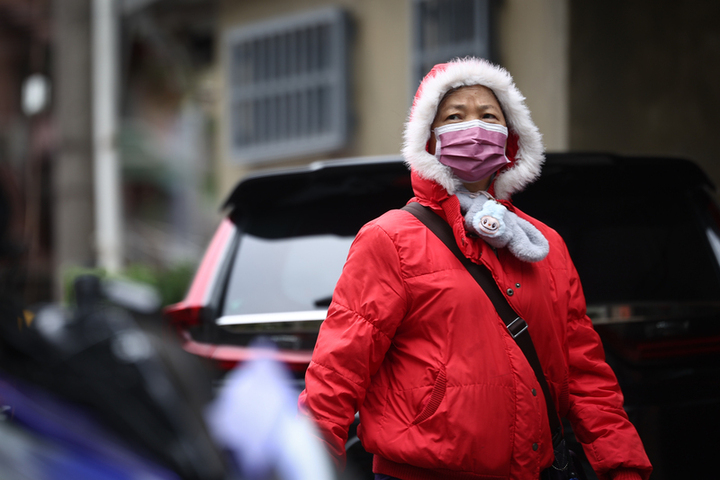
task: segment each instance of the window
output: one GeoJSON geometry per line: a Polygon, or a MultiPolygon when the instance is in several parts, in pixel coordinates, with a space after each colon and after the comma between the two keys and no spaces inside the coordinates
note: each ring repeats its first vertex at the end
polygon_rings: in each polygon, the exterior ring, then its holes
{"type": "Polygon", "coordinates": [[[228,34],[226,43],[229,54],[229,90],[230,94],[229,115],[231,157],[236,162],[252,164],[336,150],[347,143],[348,104],[347,97],[347,20],[341,9],[329,8],[236,28],[228,34]]]}
{"type": "Polygon", "coordinates": [[[412,79],[416,82],[415,87],[427,72],[436,64],[448,61],[456,57],[475,56],[492,60],[491,51],[491,0],[415,0],[413,7],[414,20],[413,69],[412,79]]]}
{"type": "Polygon", "coordinates": [[[222,313],[223,316],[287,312],[302,312],[324,309],[320,318],[324,318],[336,283],[340,275],[354,237],[329,234],[275,239],[269,239],[243,234],[231,272],[222,313]]]}

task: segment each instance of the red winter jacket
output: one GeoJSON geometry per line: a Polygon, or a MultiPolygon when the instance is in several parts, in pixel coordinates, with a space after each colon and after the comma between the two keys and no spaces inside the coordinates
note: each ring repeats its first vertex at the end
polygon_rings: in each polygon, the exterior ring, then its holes
{"type": "MultiPolygon", "coordinates": [[[[375,454],[374,471],[402,478],[494,478],[535,479],[554,459],[543,393],[529,364],[481,288],[442,242],[407,211],[394,210],[367,224],[358,234],[334,293],[328,316],[321,329],[300,402],[314,417],[333,455],[343,458],[348,429],[357,410],[360,414],[359,436],[365,449],[375,454]]],[[[417,200],[449,218],[465,256],[488,267],[515,311],[526,320],[560,415],[568,416],[594,468],[601,476],[619,468],[634,468],[649,476],[650,466],[635,430],[622,408],[623,398],[613,374],[605,361],[601,344],[585,312],[585,303],[580,282],[562,239],[555,231],[514,208],[515,213],[534,224],[550,242],[550,254],[538,264],[519,261],[503,248],[495,252],[482,240],[465,237],[458,201],[437,184],[413,177],[417,200]]]]}

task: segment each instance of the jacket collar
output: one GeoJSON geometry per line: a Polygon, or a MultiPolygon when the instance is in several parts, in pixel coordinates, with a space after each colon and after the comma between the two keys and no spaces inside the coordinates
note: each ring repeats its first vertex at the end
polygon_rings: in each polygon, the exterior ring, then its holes
{"type": "Polygon", "coordinates": [[[444,219],[452,228],[456,242],[464,255],[474,262],[479,263],[484,250],[491,248],[486,243],[478,239],[468,237],[466,233],[463,216],[461,212],[460,203],[456,195],[449,194],[444,187],[434,181],[424,178],[412,170],[411,175],[412,186],[415,196],[410,202],[417,202],[422,205],[430,208],[444,219]]]}

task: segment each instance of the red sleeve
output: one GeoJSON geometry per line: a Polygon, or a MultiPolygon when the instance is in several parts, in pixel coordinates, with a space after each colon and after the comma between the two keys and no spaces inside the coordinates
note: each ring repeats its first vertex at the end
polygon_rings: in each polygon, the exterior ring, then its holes
{"type": "Polygon", "coordinates": [[[614,373],[606,362],[601,341],[586,313],[585,299],[576,269],[567,256],[567,271],[570,278],[570,303],[567,336],[569,359],[569,418],[576,436],[581,443],[593,468],[602,480],[611,480],[619,471],[637,473],[645,480],[649,477],[652,469],[639,436],[623,408],[623,396],[614,373]]]}
{"type": "Polygon", "coordinates": [[[363,401],[372,376],[381,364],[397,327],[405,314],[407,306],[405,287],[401,275],[398,254],[393,242],[381,227],[372,223],[361,230],[352,246],[341,276],[336,286],[326,320],[322,324],[309,368],[305,378],[306,386],[299,399],[300,410],[313,416],[329,450],[342,469],[345,461],[345,445],[350,424],[363,401]]]}

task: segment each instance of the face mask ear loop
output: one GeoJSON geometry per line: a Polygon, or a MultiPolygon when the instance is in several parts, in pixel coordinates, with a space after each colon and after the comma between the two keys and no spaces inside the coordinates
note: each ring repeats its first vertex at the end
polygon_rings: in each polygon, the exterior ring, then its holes
{"type": "Polygon", "coordinates": [[[436,142],[435,147],[435,156],[439,161],[440,157],[441,143],[439,135],[437,133],[437,129],[432,129],[432,133],[435,137],[436,142]]]}

